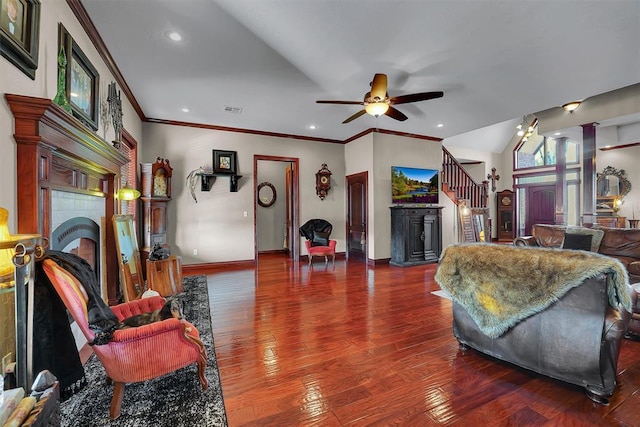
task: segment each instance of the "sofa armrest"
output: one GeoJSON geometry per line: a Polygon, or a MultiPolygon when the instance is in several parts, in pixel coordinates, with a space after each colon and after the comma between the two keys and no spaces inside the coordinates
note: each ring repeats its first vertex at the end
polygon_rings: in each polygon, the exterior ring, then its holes
{"type": "Polygon", "coordinates": [[[517,246],[538,246],[536,239],[532,236],[525,236],[521,237],[518,237],[514,239],[514,245],[517,246]]]}

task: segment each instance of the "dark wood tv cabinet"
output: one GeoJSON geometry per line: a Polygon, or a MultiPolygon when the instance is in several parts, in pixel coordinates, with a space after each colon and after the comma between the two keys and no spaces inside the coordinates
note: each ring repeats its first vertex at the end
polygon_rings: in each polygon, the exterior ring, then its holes
{"type": "Polygon", "coordinates": [[[441,213],[442,207],[435,206],[428,207],[392,206],[391,211],[391,257],[390,264],[401,267],[438,262],[442,248],[441,213]]]}

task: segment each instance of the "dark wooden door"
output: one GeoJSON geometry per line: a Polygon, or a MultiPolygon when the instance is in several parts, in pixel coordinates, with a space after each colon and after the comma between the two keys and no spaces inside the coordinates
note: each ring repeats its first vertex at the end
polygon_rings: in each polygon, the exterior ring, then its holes
{"type": "Polygon", "coordinates": [[[294,259],[293,253],[294,241],[293,239],[298,237],[297,230],[292,230],[293,206],[292,200],[293,190],[293,167],[290,163],[286,168],[285,175],[286,173],[285,186],[286,207],[285,222],[285,234],[286,250],[290,259],[294,259]]]}
{"type": "Polygon", "coordinates": [[[545,185],[543,186],[536,186],[528,187],[526,191],[526,197],[525,204],[526,208],[525,235],[531,235],[532,224],[555,224],[555,185],[545,185]]]}
{"type": "Polygon", "coordinates": [[[347,181],[348,198],[347,203],[348,210],[347,215],[347,257],[365,260],[367,259],[367,186],[368,176],[367,172],[357,173],[346,177],[347,181]]]}

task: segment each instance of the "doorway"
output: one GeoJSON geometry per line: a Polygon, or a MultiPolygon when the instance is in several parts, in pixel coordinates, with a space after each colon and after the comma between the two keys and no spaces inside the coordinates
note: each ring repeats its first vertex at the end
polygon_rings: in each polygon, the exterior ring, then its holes
{"type": "Polygon", "coordinates": [[[525,209],[525,228],[524,232],[527,236],[531,234],[533,224],[555,224],[555,209],[556,189],[555,185],[538,185],[525,187],[525,199],[524,203],[525,209]]]}
{"type": "Polygon", "coordinates": [[[296,262],[300,259],[300,240],[298,236],[299,220],[299,172],[299,158],[258,155],[254,155],[254,257],[257,265],[260,254],[280,255],[296,262]]]}
{"type": "Polygon", "coordinates": [[[366,264],[368,255],[367,244],[367,219],[368,221],[367,200],[368,172],[367,171],[351,175],[346,177],[347,191],[347,260],[363,260],[366,264]]]}

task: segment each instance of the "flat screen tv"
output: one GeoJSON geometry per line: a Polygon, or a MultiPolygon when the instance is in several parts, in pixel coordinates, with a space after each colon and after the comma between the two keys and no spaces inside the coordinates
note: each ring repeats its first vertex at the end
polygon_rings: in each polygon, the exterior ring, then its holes
{"type": "Polygon", "coordinates": [[[439,171],[431,169],[412,168],[396,166],[391,166],[392,178],[392,204],[438,204],[439,188],[439,171]]]}

